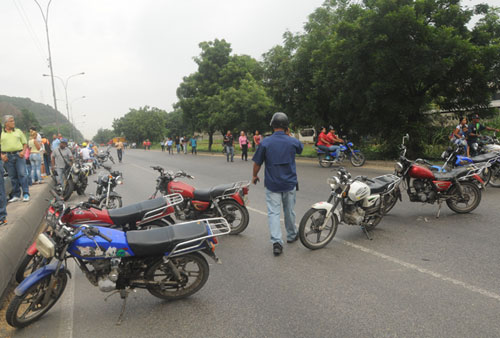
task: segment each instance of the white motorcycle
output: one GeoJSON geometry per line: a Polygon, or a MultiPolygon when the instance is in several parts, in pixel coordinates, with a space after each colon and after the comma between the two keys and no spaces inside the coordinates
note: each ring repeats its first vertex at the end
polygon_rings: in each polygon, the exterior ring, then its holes
{"type": "Polygon", "coordinates": [[[379,223],[388,210],[393,207],[395,203],[393,194],[389,194],[401,183],[401,178],[391,174],[380,176],[370,179],[364,176],[358,176],[352,179],[350,173],[344,168],[339,168],[336,176],[327,179],[331,189],[331,195],[327,201],[315,203],[302,217],[299,228],[299,234],[302,244],[308,248],[314,250],[326,246],[335,236],[339,223],[345,223],[349,225],[356,225],[361,227],[368,239],[372,239],[368,232],[374,229],[379,223]]]}

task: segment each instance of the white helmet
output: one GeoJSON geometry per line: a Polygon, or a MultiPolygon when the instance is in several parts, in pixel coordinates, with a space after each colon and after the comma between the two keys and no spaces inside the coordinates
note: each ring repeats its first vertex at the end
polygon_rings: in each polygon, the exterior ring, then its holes
{"type": "Polygon", "coordinates": [[[360,201],[369,196],[371,192],[369,186],[366,184],[362,182],[358,181],[353,181],[355,182],[352,182],[349,189],[348,196],[351,200],[356,202],[360,201]]]}

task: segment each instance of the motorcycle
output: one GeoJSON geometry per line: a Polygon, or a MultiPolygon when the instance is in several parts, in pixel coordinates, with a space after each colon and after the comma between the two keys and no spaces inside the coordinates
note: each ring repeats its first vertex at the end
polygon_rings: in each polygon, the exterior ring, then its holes
{"type": "Polygon", "coordinates": [[[368,239],[372,239],[369,234],[380,222],[385,213],[387,196],[399,186],[402,178],[390,174],[376,177],[371,179],[364,176],[358,176],[353,179],[348,171],[341,167],[335,176],[328,178],[327,182],[331,189],[331,193],[327,201],[315,203],[302,217],[299,227],[299,237],[303,245],[312,250],[323,248],[334,238],[339,223],[360,226],[368,239]]]}
{"type": "MultiPolygon", "coordinates": [[[[175,223],[171,215],[174,211],[173,207],[183,201],[182,195],[175,193],[153,199],[130,205],[117,209],[105,209],[99,208],[100,201],[91,196],[88,201],[82,202],[68,209],[61,219],[63,223],[69,226],[76,227],[87,224],[103,227],[110,227],[120,229],[123,231],[142,230],[163,227],[175,223]]],[[[28,249],[16,272],[15,278],[18,283],[21,283],[27,275],[39,268],[43,263],[44,258],[38,254],[36,243],[35,241],[28,249]]],[[[55,198],[50,204],[45,216],[45,221],[48,229],[53,228],[57,225],[57,221],[61,215],[57,208],[61,200],[54,191],[51,191],[55,198]]]]}
{"type": "Polygon", "coordinates": [[[15,289],[14,296],[6,309],[6,319],[8,324],[16,328],[28,326],[39,319],[54,306],[63,293],[67,284],[68,276],[72,277],[65,264],[68,258],[73,258],[77,265],[92,285],[98,287],[101,292],[119,293],[124,301],[118,322],[122,320],[128,295],[132,291],[137,288],[145,289],[154,296],[166,300],[176,300],[188,297],[201,289],[207,281],[209,274],[209,265],[202,253],[220,262],[215,253],[215,247],[218,243],[217,236],[228,234],[231,228],[224,218],[206,219],[178,224],[167,227],[149,230],[124,232],[119,230],[90,225],[69,226],[60,220],[71,210],[60,202],[57,209],[61,217],[51,232],[40,233],[36,241],[37,249],[44,258],[54,262],[40,268],[30,275],[15,289]]]}
{"type": "Polygon", "coordinates": [[[123,174],[118,171],[112,171],[110,167],[103,165],[103,167],[107,170],[109,174],[99,176],[97,181],[93,181],[97,184],[96,193],[96,197],[99,202],[99,207],[109,209],[122,208],[122,197],[114,190],[117,185],[123,185],[123,174]]]}
{"type": "Polygon", "coordinates": [[[99,166],[102,166],[104,162],[105,162],[109,159],[114,165],[115,163],[113,157],[110,152],[111,146],[108,146],[103,152],[102,150],[97,154],[97,158],[99,166]]]}
{"type": "Polygon", "coordinates": [[[231,226],[231,235],[239,234],[244,231],[248,225],[249,221],[249,215],[246,205],[248,202],[249,182],[238,182],[229,184],[219,185],[205,190],[197,189],[183,182],[177,181],[177,178],[183,177],[193,179],[195,178],[181,170],[175,173],[169,171],[165,171],[162,167],[156,166],[151,166],[154,170],[159,172],[160,174],[156,181],[157,183],[155,192],[150,198],[154,198],[159,191],[161,194],[180,193],[184,199],[182,203],[175,206],[175,215],[178,220],[193,220],[214,217],[223,217],[228,221],[231,226]]]}
{"type": "MultiPolygon", "coordinates": [[[[465,167],[454,169],[448,172],[434,172],[424,165],[409,160],[405,157],[407,149],[405,145],[405,140],[409,140],[409,136],[407,133],[403,138],[399,160],[395,165],[395,174],[403,179],[411,202],[420,202],[432,204],[438,202],[438,211],[436,217],[439,218],[442,203],[445,201],[449,208],[456,213],[468,213],[476,209],[481,200],[482,193],[478,185],[484,186],[484,181],[479,176],[484,168],[484,166],[477,166],[465,167]]],[[[401,191],[399,188],[390,193],[390,202],[385,212],[389,212],[396,203],[398,199],[402,201],[401,191]]]]}
{"type": "Polygon", "coordinates": [[[340,163],[344,161],[347,156],[350,160],[351,164],[355,167],[359,167],[364,165],[366,160],[364,154],[359,150],[355,150],[352,142],[346,140],[345,136],[342,138],[347,141],[343,144],[339,144],[340,148],[338,151],[338,158],[335,154],[335,151],[329,152],[328,153],[316,147],[316,151],[318,156],[318,160],[321,167],[330,167],[336,163],[340,163]]]}
{"type": "Polygon", "coordinates": [[[63,180],[63,184],[61,192],[62,196],[65,201],[69,200],[73,192],[76,191],[78,195],[83,195],[88,185],[88,176],[90,173],[88,166],[83,166],[80,160],[75,160],[69,169],[65,172],[63,180]]]}

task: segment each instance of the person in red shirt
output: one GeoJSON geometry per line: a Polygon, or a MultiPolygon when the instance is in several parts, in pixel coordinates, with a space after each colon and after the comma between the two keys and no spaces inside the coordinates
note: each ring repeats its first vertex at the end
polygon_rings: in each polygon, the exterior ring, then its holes
{"type": "Polygon", "coordinates": [[[327,135],[328,141],[330,144],[330,146],[328,148],[330,152],[336,151],[335,152],[335,158],[338,158],[338,152],[340,148],[341,147],[335,144],[342,143],[344,143],[344,140],[335,135],[335,130],[333,126],[329,126],[329,132],[327,135]]]}
{"type": "Polygon", "coordinates": [[[316,144],[319,149],[327,153],[329,152],[329,149],[328,149],[331,144],[330,145],[329,139],[326,132],[326,128],[325,127],[321,127],[320,130],[321,130],[319,135],[318,136],[317,144],[316,144]]]}

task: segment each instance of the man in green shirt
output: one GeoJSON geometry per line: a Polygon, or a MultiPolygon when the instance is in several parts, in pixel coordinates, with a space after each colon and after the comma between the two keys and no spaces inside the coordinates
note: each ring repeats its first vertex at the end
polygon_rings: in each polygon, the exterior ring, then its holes
{"type": "Polygon", "coordinates": [[[19,129],[15,128],[15,121],[13,115],[6,115],[3,117],[4,127],[0,136],[1,156],[2,160],[6,165],[12,184],[12,192],[10,202],[14,202],[19,200],[21,196],[21,187],[23,192],[23,201],[29,201],[29,192],[26,167],[26,162],[24,157],[27,146],[27,141],[23,132],[19,129]]]}

